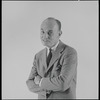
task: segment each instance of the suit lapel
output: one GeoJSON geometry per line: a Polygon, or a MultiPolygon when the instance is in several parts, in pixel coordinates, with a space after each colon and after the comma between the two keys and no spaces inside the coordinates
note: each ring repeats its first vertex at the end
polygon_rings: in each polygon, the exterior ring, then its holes
{"type": "Polygon", "coordinates": [[[47,54],[46,56],[47,52],[46,47],[43,51],[42,58],[42,62],[45,68],[46,69],[47,69],[47,65],[46,60],[47,56],[46,58],[47,54]]]}
{"type": "Polygon", "coordinates": [[[55,61],[59,58],[60,58],[62,51],[63,50],[65,45],[60,41],[56,49],[53,53],[51,60],[48,67],[47,66],[46,74],[47,72],[51,67],[55,61]]]}

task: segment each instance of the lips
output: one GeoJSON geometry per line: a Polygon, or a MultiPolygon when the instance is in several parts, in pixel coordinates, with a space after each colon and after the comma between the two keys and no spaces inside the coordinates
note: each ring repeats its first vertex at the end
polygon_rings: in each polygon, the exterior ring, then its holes
{"type": "Polygon", "coordinates": [[[45,42],[51,42],[48,40],[41,40],[45,42]]]}

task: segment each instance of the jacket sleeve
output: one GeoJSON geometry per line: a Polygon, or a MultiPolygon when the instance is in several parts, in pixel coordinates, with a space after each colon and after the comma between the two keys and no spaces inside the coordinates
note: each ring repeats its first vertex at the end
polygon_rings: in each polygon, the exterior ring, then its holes
{"type": "Polygon", "coordinates": [[[62,67],[60,73],[61,74],[56,77],[48,78],[43,78],[42,82],[41,83],[41,88],[45,90],[60,91],[64,91],[70,87],[71,83],[71,81],[72,81],[74,76],[76,72],[77,62],[77,54],[76,50],[72,49],[67,53],[69,54],[65,54],[65,56],[63,58],[63,62],[62,67]]]}
{"type": "Polygon", "coordinates": [[[39,93],[43,91],[39,86],[40,85],[35,84],[34,80],[35,76],[37,76],[38,75],[36,65],[37,67],[36,61],[36,57],[35,55],[33,66],[31,70],[31,72],[27,81],[26,82],[27,85],[29,90],[32,92],[37,93],[39,93]]]}

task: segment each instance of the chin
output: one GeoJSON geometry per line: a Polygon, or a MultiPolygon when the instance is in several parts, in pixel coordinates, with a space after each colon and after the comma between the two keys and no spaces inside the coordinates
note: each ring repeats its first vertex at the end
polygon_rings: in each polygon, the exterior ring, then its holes
{"type": "Polygon", "coordinates": [[[48,43],[44,43],[43,41],[43,45],[49,47],[53,47],[48,43]]]}

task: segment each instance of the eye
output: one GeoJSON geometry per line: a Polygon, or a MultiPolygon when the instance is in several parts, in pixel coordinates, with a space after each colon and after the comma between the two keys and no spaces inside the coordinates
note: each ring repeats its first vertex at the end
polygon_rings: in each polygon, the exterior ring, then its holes
{"type": "Polygon", "coordinates": [[[51,29],[48,33],[49,36],[51,36],[53,32],[52,31],[51,29]]]}
{"type": "Polygon", "coordinates": [[[42,29],[41,32],[43,35],[45,33],[42,29]]]}

